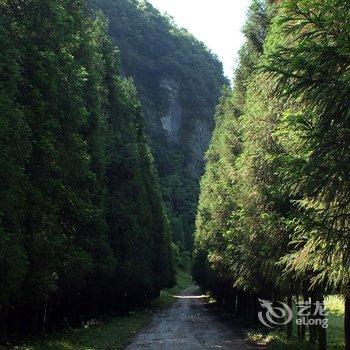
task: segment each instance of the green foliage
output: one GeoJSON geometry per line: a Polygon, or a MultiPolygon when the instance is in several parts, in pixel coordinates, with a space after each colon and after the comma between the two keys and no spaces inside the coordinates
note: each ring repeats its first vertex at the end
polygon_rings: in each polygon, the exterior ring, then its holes
{"type": "Polygon", "coordinates": [[[0,30],[1,47],[0,54],[0,128],[1,144],[0,157],[1,193],[0,218],[0,261],[2,265],[0,280],[3,287],[0,293],[0,336],[5,338],[6,334],[36,333],[66,322],[76,323],[86,319],[126,311],[133,305],[142,303],[159,295],[160,290],[175,283],[170,241],[170,229],[161,197],[159,181],[144,132],[139,102],[133,83],[120,77],[118,52],[108,37],[106,19],[100,14],[91,19],[85,2],[78,0],[50,1],[34,0],[24,1],[1,1],[0,30]]]}
{"type": "MultiPolygon", "coordinates": [[[[30,131],[22,110],[18,102],[20,91],[20,67],[18,63],[22,56],[21,51],[16,48],[16,43],[11,40],[10,33],[14,25],[4,16],[0,16],[0,41],[1,45],[0,56],[0,161],[0,194],[1,198],[0,205],[0,262],[1,266],[0,277],[0,283],[2,287],[0,293],[0,305],[5,309],[15,300],[20,291],[20,287],[27,269],[27,257],[22,245],[24,237],[23,235],[24,215],[26,208],[24,201],[27,177],[25,171],[30,151],[30,145],[29,141],[30,131]]],[[[0,10],[4,9],[4,5],[0,4],[0,10]]]]}
{"type": "Polygon", "coordinates": [[[298,131],[301,149],[291,150],[291,162],[286,162],[285,181],[290,188],[290,192],[300,198],[298,202],[301,212],[295,220],[296,240],[300,249],[290,257],[297,261],[302,254],[303,258],[297,265],[300,271],[313,271],[313,282],[329,284],[348,293],[349,275],[349,252],[347,248],[349,225],[349,165],[348,158],[350,153],[349,134],[349,109],[348,98],[350,86],[347,78],[349,61],[348,56],[349,52],[348,43],[344,38],[349,35],[348,16],[350,7],[343,1],[330,1],[323,4],[316,1],[306,2],[301,1],[299,4],[287,3],[279,21],[280,30],[285,34],[285,45],[281,47],[272,47],[267,56],[265,67],[278,80],[276,93],[281,99],[294,100],[299,103],[292,112],[298,116],[297,122],[290,126],[298,131]],[[293,173],[289,169],[290,164],[295,169],[295,162],[299,162],[299,169],[293,173]],[[331,6],[336,6],[338,11],[328,12],[331,6]]]}
{"type": "MultiPolygon", "coordinates": [[[[207,156],[206,172],[202,180],[199,209],[196,224],[194,278],[205,288],[230,305],[240,317],[248,297],[250,307],[245,316],[256,317],[258,311],[255,305],[257,297],[273,300],[294,296],[314,300],[329,292],[343,294],[347,299],[349,294],[349,154],[349,82],[348,78],[349,56],[349,4],[345,1],[302,1],[283,0],[278,6],[257,1],[253,3],[244,29],[247,41],[240,53],[240,65],[236,73],[234,89],[223,96],[217,109],[216,126],[207,156]]],[[[318,333],[318,348],[323,349],[322,332],[318,333]]],[[[345,337],[350,346],[348,331],[345,337]]]]}
{"type": "Polygon", "coordinates": [[[194,270],[194,275],[198,282],[220,294],[224,286],[234,286],[246,290],[257,291],[270,286],[270,282],[266,277],[272,274],[268,263],[266,269],[260,270],[261,264],[266,262],[266,249],[261,248],[263,244],[270,244],[267,236],[255,229],[262,225],[268,225],[262,223],[262,217],[267,218],[263,215],[264,199],[254,197],[265,183],[255,181],[254,171],[261,169],[258,179],[269,179],[269,170],[266,166],[266,136],[259,141],[258,132],[265,131],[267,120],[261,115],[265,107],[251,98],[249,89],[259,92],[260,81],[255,81],[250,88],[249,83],[253,78],[256,68],[248,58],[260,56],[259,48],[249,39],[261,35],[267,31],[268,15],[269,10],[261,2],[254,2],[251,8],[245,31],[249,41],[241,51],[241,63],[236,73],[234,90],[225,92],[217,109],[216,120],[216,126],[208,153],[206,171],[201,183],[201,194],[196,226],[196,248],[194,270]],[[252,109],[259,108],[260,123],[253,112],[248,111],[248,105],[252,109]],[[212,269],[212,274],[202,273],[212,269]],[[264,275],[259,274],[264,271],[264,275]]]}

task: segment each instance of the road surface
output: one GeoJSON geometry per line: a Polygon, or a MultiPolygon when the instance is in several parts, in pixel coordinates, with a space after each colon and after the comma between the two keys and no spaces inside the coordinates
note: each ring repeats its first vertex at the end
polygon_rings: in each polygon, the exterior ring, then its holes
{"type": "Polygon", "coordinates": [[[176,297],[178,299],[170,309],[159,312],[155,314],[149,327],[136,336],[127,347],[126,350],[141,350],[145,349],[158,350],[201,350],[205,349],[238,350],[254,349],[246,345],[235,330],[233,326],[228,324],[221,318],[219,313],[209,307],[206,302],[206,297],[200,294],[199,288],[189,288],[176,297]]]}

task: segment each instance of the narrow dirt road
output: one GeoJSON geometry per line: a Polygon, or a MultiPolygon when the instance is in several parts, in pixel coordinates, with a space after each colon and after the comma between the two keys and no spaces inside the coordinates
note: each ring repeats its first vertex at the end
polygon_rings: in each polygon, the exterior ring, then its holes
{"type": "Polygon", "coordinates": [[[156,313],[150,326],[134,338],[131,344],[125,350],[140,350],[144,349],[159,350],[195,350],[200,349],[245,350],[250,349],[238,335],[234,328],[223,321],[218,314],[209,308],[206,303],[205,296],[201,295],[198,288],[190,288],[181,293],[176,302],[170,309],[156,313]]]}

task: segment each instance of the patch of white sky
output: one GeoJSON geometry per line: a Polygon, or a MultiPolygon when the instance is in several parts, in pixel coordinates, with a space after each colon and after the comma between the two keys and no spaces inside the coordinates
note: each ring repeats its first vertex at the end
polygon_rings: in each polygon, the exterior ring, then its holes
{"type": "Polygon", "coordinates": [[[237,64],[238,52],[244,41],[244,37],[242,33],[242,29],[251,0],[148,0],[162,13],[166,13],[172,17],[177,25],[185,28],[197,38],[203,42],[213,53],[217,55],[223,64],[224,72],[227,77],[231,79],[233,75],[233,71],[237,64]]]}

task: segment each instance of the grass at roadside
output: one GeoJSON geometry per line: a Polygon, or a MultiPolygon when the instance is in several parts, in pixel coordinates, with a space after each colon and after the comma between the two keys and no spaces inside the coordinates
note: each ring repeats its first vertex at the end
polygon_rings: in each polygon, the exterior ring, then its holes
{"type": "Polygon", "coordinates": [[[50,339],[35,342],[29,345],[15,347],[15,349],[26,350],[100,350],[117,350],[122,349],[127,342],[129,338],[136,334],[136,332],[147,325],[151,318],[151,313],[148,309],[146,312],[134,312],[127,316],[115,318],[105,322],[93,322],[90,324],[86,324],[82,329],[73,329],[62,333],[50,339]]]}
{"type": "Polygon", "coordinates": [[[344,339],[344,316],[345,308],[344,301],[340,298],[335,296],[331,296],[326,299],[326,306],[328,311],[329,327],[327,331],[329,350],[343,350],[345,346],[344,339]]]}
{"type": "Polygon", "coordinates": [[[177,283],[173,288],[162,291],[160,297],[150,303],[150,305],[143,310],[132,312],[127,316],[117,317],[105,322],[93,321],[86,323],[85,326],[79,329],[72,329],[39,341],[32,342],[26,345],[17,346],[11,349],[22,350],[119,350],[124,348],[130,338],[147,325],[150,321],[154,312],[157,310],[169,307],[175,299],[172,296],[193,285],[191,277],[186,271],[177,270],[177,283]]]}
{"type": "MultiPolygon", "coordinates": [[[[342,299],[336,296],[331,296],[326,299],[326,307],[328,315],[329,325],[327,333],[328,350],[340,350],[344,349],[344,303],[342,299]]],[[[263,331],[252,331],[247,333],[247,339],[254,344],[266,344],[268,350],[307,350],[311,349],[307,342],[303,342],[297,339],[296,335],[287,340],[284,332],[278,331],[273,331],[269,332],[263,331]]]]}

